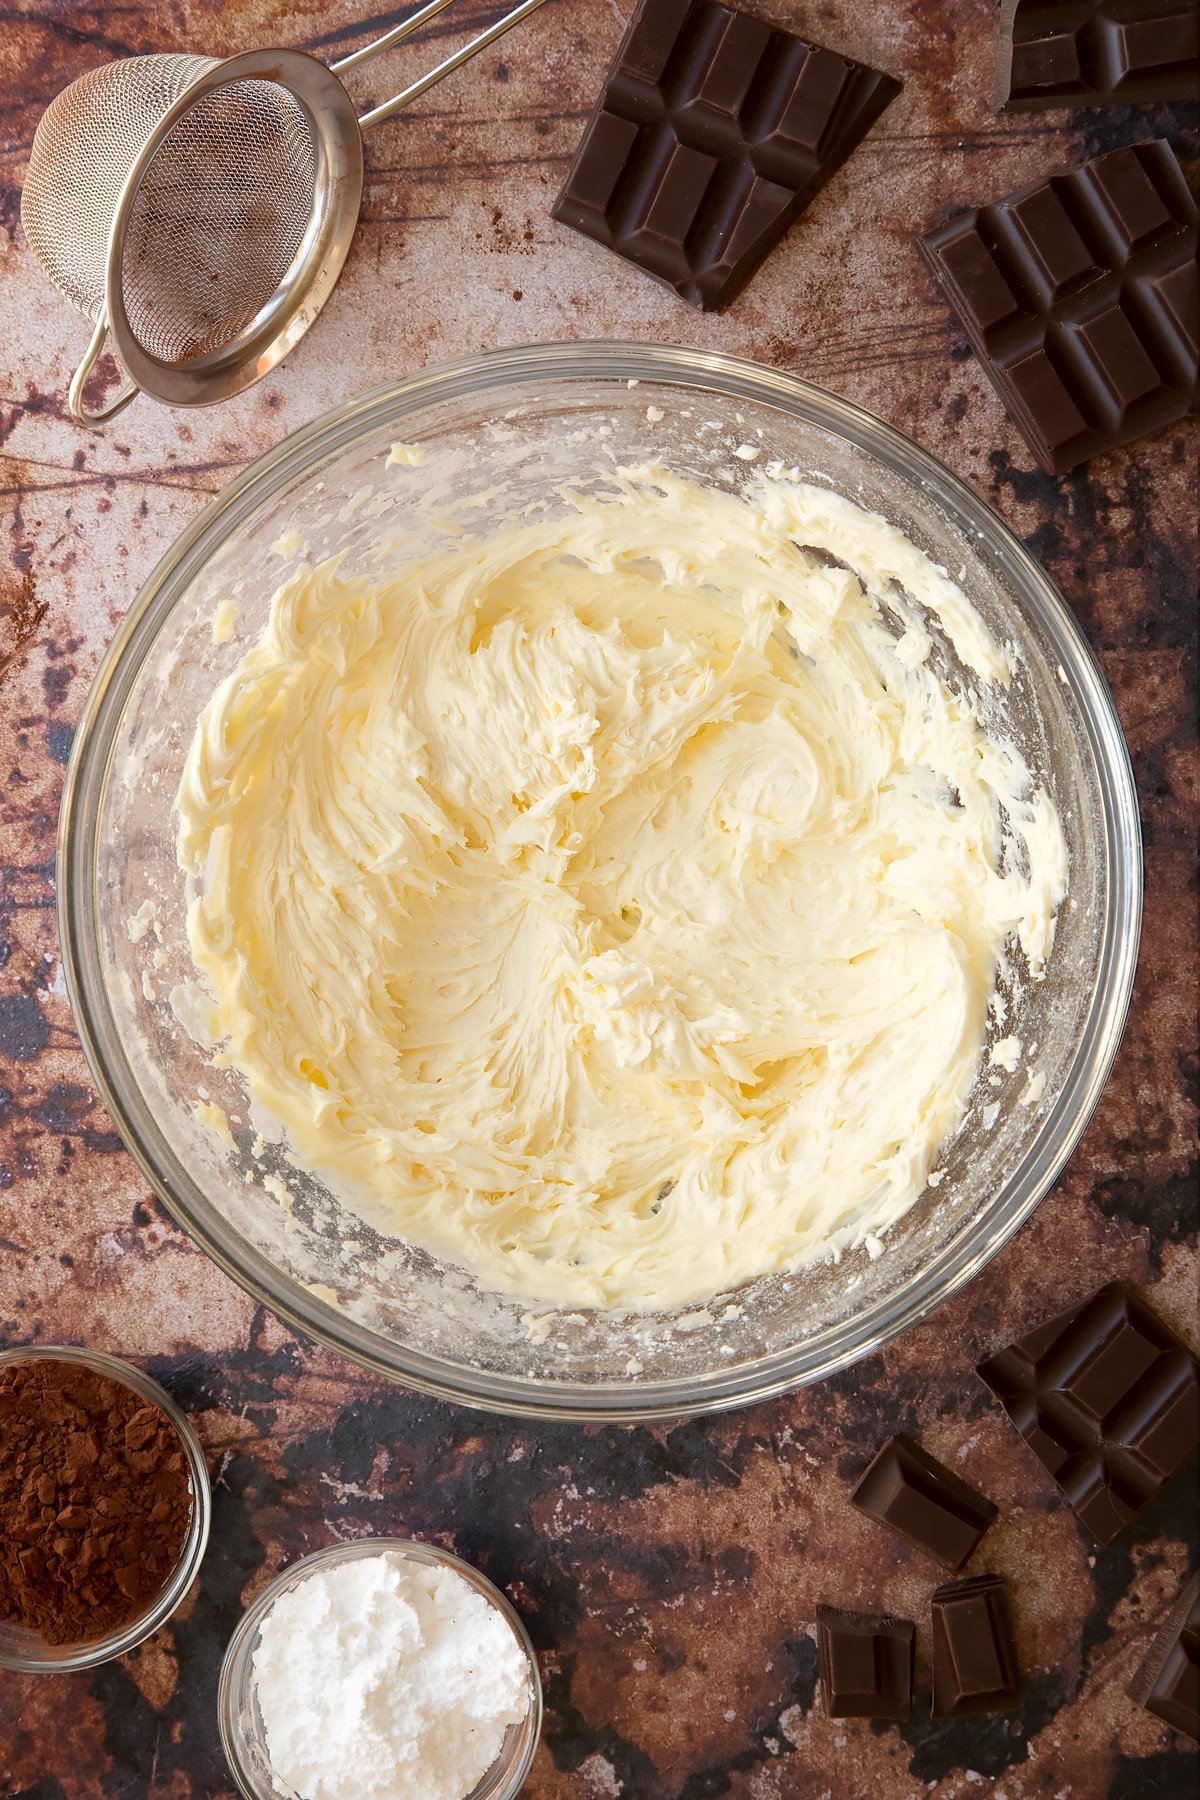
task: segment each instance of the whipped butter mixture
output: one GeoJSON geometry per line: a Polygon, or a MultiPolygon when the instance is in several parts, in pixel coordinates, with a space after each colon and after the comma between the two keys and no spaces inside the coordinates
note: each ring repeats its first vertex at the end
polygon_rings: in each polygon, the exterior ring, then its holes
{"type": "Polygon", "coordinates": [[[822,488],[760,476],[741,499],[650,469],[614,475],[604,492],[447,547],[381,578],[347,575],[336,560],[299,570],[273,597],[268,625],[201,716],[179,795],[179,861],[191,877],[190,942],[213,989],[221,1055],[285,1129],[294,1159],[326,1177],[373,1224],[473,1270],[483,1285],[556,1305],[670,1309],[875,1237],[914,1203],[963,1112],[981,1064],[999,960],[1019,954],[1035,979],[1049,956],[1068,860],[1056,811],[1013,746],[990,734],[968,693],[953,693],[931,667],[931,630],[940,630],[982,690],[1009,680],[1008,662],[961,591],[890,525],[822,488]]]}

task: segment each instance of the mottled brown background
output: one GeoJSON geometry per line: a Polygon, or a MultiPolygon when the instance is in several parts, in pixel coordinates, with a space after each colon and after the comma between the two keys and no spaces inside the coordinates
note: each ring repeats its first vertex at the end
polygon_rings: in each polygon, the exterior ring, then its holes
{"type": "MultiPolygon", "coordinates": [[[[1194,1484],[1183,1477],[1115,1550],[1097,1550],[971,1373],[975,1357],[1111,1275],[1133,1279],[1189,1334],[1196,1295],[1194,1190],[1195,440],[1182,428],[1056,481],[1038,474],[920,264],[909,234],[957,202],[986,199],[1101,148],[1165,132],[1184,150],[1178,109],[992,116],[994,7],[986,0],[760,0],[770,15],[905,78],[905,92],[729,314],[707,318],[549,219],[549,205],[619,33],[627,0],[556,0],[502,47],[370,139],[364,217],[345,275],[320,325],[268,382],[218,412],[172,414],[142,403],[97,436],[67,422],[62,397],[86,329],[41,278],[17,227],[22,168],[39,111],[64,82],[108,56],[172,47],[222,54],[271,40],[330,53],[357,38],[354,0],[292,6],[284,0],[46,0],[0,6],[0,200],[5,235],[0,290],[0,655],[29,627],[0,690],[3,887],[0,902],[0,1342],[79,1341],[141,1359],[192,1410],[216,1480],[213,1538],[201,1581],[175,1623],[135,1655],[87,1678],[0,1679],[0,1794],[32,1800],[229,1795],[213,1717],[217,1662],[241,1608],[287,1560],[338,1537],[386,1530],[430,1537],[475,1560],[508,1590],[529,1622],[546,1679],[547,1731],[527,1793],[539,1800],[962,1796],[1150,1799],[1193,1792],[1196,1765],[1184,1742],[1126,1698],[1126,1682],[1188,1568],[1194,1484]],[[1021,1236],[963,1296],[888,1351],[823,1387],[713,1421],[646,1430],[515,1426],[389,1388],[290,1333],[209,1265],[156,1206],[95,1099],[64,995],[54,920],[54,834],[64,766],[89,679],[114,625],[169,540],[237,468],[325,407],[392,374],[483,345],[602,334],[662,339],[754,355],[825,383],[910,432],[992,500],[1058,580],[1102,659],[1130,740],[1144,808],[1147,922],[1131,1024],[1100,1110],[1063,1179],[1021,1236]],[[851,1512],[846,1487],[875,1445],[898,1426],[918,1433],[1002,1505],[982,1561],[1012,1578],[1027,1682],[1020,1717],[933,1724],[925,1697],[904,1728],[827,1720],[814,1700],[816,1601],[890,1606],[923,1622],[936,1571],[851,1512]]],[[[416,64],[409,51],[367,74],[374,97],[416,64]]],[[[431,31],[443,47],[479,9],[464,0],[431,31]]]]}

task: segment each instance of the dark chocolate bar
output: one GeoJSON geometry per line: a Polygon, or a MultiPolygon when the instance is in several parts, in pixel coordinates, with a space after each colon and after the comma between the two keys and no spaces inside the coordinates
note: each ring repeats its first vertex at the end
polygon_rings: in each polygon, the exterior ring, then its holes
{"type": "Polygon", "coordinates": [[[822,1605],[817,1610],[819,1667],[827,1714],[832,1717],[863,1717],[903,1720],[909,1717],[912,1701],[915,1628],[912,1622],[887,1616],[857,1613],[822,1605]]]}
{"type": "Polygon", "coordinates": [[[851,1498],[854,1505],[874,1519],[892,1528],[954,1570],[960,1569],[997,1515],[996,1506],[902,1433],[886,1442],[857,1484],[851,1498]]]}
{"type": "Polygon", "coordinates": [[[1200,1575],[1189,1581],[1131,1684],[1132,1697],[1175,1729],[1200,1742],[1200,1575]]]}
{"type": "Polygon", "coordinates": [[[933,1717],[947,1718],[1012,1710],[1020,1704],[1020,1686],[1011,1603],[1002,1578],[987,1574],[942,1586],[932,1596],[933,1717]]]}
{"type": "Polygon", "coordinates": [[[1104,1544],[1112,1544],[1178,1470],[1200,1443],[1200,1382],[1196,1358],[1144,1302],[1125,1284],[1112,1283],[979,1365],[979,1372],[1089,1529],[1104,1544]]]}
{"type": "Polygon", "coordinates": [[[1197,208],[1179,164],[1165,139],[1104,154],[1067,174],[1040,181],[999,202],[966,212],[919,240],[923,248],[993,385],[1046,471],[1058,474],[1089,458],[1182,419],[1195,408],[1197,389],[1197,208]]]}
{"type": "Polygon", "coordinates": [[[597,240],[705,309],[727,306],[900,90],[898,81],[714,0],[643,0],[627,31],[554,210],[554,218],[597,240]]]}
{"type": "Polygon", "coordinates": [[[995,104],[1004,111],[1152,103],[1200,97],[1200,20],[1194,0],[1003,0],[995,104]]]}

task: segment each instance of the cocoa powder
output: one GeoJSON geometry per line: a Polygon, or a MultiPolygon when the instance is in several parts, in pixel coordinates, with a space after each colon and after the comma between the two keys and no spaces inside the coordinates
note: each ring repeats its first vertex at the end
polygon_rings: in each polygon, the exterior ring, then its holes
{"type": "Polygon", "coordinates": [[[175,1568],[189,1529],[193,1502],[186,1453],[178,1433],[164,1412],[122,1383],[67,1359],[36,1358],[0,1366],[0,1619],[34,1630],[50,1645],[90,1641],[116,1631],[143,1613],[175,1568]]]}

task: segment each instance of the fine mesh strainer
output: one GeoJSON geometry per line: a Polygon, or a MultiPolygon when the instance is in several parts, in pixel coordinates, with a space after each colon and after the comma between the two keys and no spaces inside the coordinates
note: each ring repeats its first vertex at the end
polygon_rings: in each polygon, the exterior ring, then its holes
{"type": "Polygon", "coordinates": [[[70,411],[79,422],[96,424],[113,417],[140,391],[173,406],[221,401],[255,383],[286,355],[318,315],[338,279],[357,223],[363,179],[362,131],[398,112],[542,5],[544,0],[525,0],[388,101],[360,116],[339,76],[394,46],[453,2],[428,0],[401,24],[329,67],[300,51],[265,49],[221,60],[180,54],[133,57],[92,69],[59,94],[38,122],[22,197],[22,222],[31,247],[54,284],[94,325],[93,337],[69,387],[70,411]],[[94,412],[85,407],[83,389],[109,333],[129,380],[113,400],[94,412]]]}

